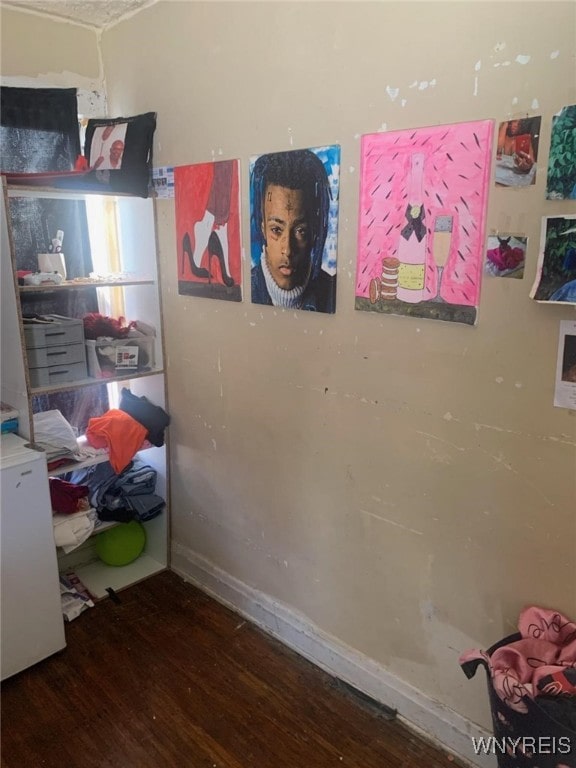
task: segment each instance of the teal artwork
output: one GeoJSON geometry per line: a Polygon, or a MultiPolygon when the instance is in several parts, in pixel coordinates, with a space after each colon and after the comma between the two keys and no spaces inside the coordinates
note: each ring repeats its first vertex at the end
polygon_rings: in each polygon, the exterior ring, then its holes
{"type": "Polygon", "coordinates": [[[552,123],[551,140],[547,175],[546,198],[550,200],[576,199],[576,105],[564,107],[558,114],[553,117],[552,123]]]}

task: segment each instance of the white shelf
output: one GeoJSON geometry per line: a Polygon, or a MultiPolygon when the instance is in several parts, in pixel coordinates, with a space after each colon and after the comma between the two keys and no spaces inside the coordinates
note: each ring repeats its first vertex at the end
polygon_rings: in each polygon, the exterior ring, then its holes
{"type": "MultiPolygon", "coordinates": [[[[11,403],[20,413],[20,431],[27,441],[34,442],[34,410],[40,407],[33,397],[66,392],[73,394],[72,404],[63,406],[73,428],[84,429],[86,420],[101,413],[83,412],[82,402],[90,390],[105,384],[109,391],[110,403],[115,403],[120,391],[106,385],[117,383],[128,385],[133,395],[145,397],[154,405],[167,409],[166,396],[161,301],[156,245],[154,200],[127,195],[105,194],[97,190],[11,185],[2,176],[2,250],[11,257],[2,259],[2,400],[11,403]],[[53,383],[31,388],[23,328],[23,304],[30,311],[46,297],[57,306],[68,307],[72,298],[79,299],[69,311],[83,312],[83,298],[88,288],[96,288],[99,310],[103,315],[121,314],[130,320],[140,320],[153,327],[157,332],[147,358],[150,365],[146,370],[110,370],[113,376],[102,378],[88,377],[74,381],[53,383]],[[94,271],[90,268],[80,277],[53,284],[34,286],[16,285],[15,272],[34,261],[35,253],[13,252],[18,240],[10,237],[10,227],[27,227],[29,222],[21,220],[19,203],[13,206],[14,222],[8,198],[20,197],[86,201],[86,205],[76,206],[78,215],[85,216],[90,248],[74,228],[65,237],[71,254],[78,250],[95,255],[94,271]]],[[[108,566],[98,559],[95,546],[97,534],[119,523],[103,523],[83,544],[69,552],[58,551],[59,570],[65,573],[73,570],[96,598],[106,597],[108,588],[117,591],[168,568],[168,504],[162,514],[145,523],[147,537],[145,551],[135,562],[121,568],[108,566]]],[[[157,473],[156,493],[168,502],[167,447],[140,448],[147,455],[142,457],[157,473]]],[[[52,478],[109,461],[108,452],[91,452],[89,447],[79,444],[83,454],[80,461],[67,463],[48,471],[52,478]]],[[[39,222],[43,205],[30,207],[35,224],[39,222]]],[[[64,219],[70,204],[66,202],[62,207],[64,219]]],[[[128,344],[142,337],[127,337],[128,344]]],[[[89,368],[90,373],[98,374],[98,368],[89,368]]]]}
{"type": "Polygon", "coordinates": [[[82,189],[79,184],[78,189],[65,187],[33,185],[27,185],[13,180],[7,181],[7,191],[8,197],[28,197],[37,198],[60,199],[83,200],[96,197],[133,199],[134,196],[127,193],[115,192],[107,192],[96,187],[82,189]]]}
{"type": "Polygon", "coordinates": [[[133,562],[125,566],[116,567],[107,565],[101,561],[92,562],[75,568],[74,571],[83,584],[96,599],[101,599],[110,596],[106,589],[110,588],[116,592],[124,588],[128,585],[132,585],[166,569],[166,563],[162,563],[143,553],[133,562]]]}
{"type": "Polygon", "coordinates": [[[145,377],[153,376],[164,373],[164,368],[159,368],[146,371],[132,372],[123,376],[119,376],[97,379],[92,377],[50,386],[31,388],[30,395],[37,395],[63,391],[72,391],[92,386],[132,380],[145,377]]]}
{"type": "Polygon", "coordinates": [[[103,454],[95,454],[81,461],[73,462],[63,465],[61,465],[53,469],[49,469],[48,473],[50,477],[55,477],[84,468],[109,461],[109,453],[103,454]]]}
{"type": "Polygon", "coordinates": [[[20,293],[43,293],[48,292],[52,293],[56,291],[67,290],[77,290],[91,288],[103,288],[132,286],[155,285],[154,281],[150,279],[126,279],[118,280],[111,279],[107,280],[88,280],[64,281],[59,284],[53,283],[46,283],[39,285],[25,285],[19,286],[20,293]]]}

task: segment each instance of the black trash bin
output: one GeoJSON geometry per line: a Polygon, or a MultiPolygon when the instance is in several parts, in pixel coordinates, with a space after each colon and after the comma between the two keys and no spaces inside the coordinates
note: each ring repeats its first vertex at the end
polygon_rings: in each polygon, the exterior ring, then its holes
{"type": "MultiPolygon", "coordinates": [[[[498,695],[493,687],[490,668],[484,659],[475,659],[460,664],[468,679],[474,676],[479,665],[484,666],[487,676],[488,690],[493,726],[494,739],[480,746],[478,751],[496,755],[499,768],[576,768],[576,730],[554,718],[549,711],[539,704],[538,698],[524,697],[523,702],[528,710],[524,713],[510,708],[498,695]]],[[[523,638],[519,632],[503,639],[489,648],[486,653],[489,658],[499,648],[523,638]]]]}

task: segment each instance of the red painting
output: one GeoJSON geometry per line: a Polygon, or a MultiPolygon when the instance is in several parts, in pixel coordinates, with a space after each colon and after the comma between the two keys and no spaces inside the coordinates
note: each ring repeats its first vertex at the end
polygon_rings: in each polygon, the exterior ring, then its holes
{"type": "Polygon", "coordinates": [[[227,160],[176,167],[174,173],[177,248],[178,294],[235,301],[242,301],[242,279],[239,186],[239,160],[227,160]]]}

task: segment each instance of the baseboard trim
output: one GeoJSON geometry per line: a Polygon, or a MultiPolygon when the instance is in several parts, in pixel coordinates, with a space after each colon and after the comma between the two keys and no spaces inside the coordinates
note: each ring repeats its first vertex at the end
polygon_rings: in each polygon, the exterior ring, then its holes
{"type": "Polygon", "coordinates": [[[325,633],[304,616],[245,584],[186,547],[173,543],[171,557],[171,569],[184,579],[240,614],[289,647],[327,672],[390,708],[397,710],[399,718],[409,726],[422,733],[476,768],[495,768],[497,759],[491,755],[475,755],[473,748],[473,739],[490,736],[488,732],[388,672],[384,667],[325,633]]]}

